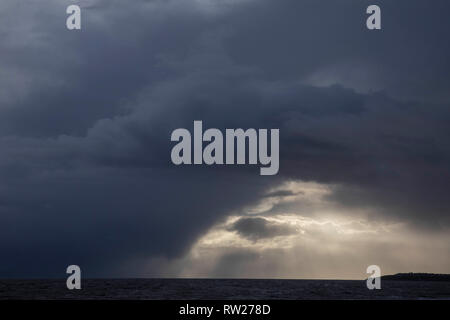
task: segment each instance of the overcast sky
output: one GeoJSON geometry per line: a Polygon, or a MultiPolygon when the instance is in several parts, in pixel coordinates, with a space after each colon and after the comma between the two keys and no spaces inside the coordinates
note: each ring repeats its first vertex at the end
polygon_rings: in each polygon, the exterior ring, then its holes
{"type": "Polygon", "coordinates": [[[132,0],[2,0],[0,4],[0,277],[64,277],[67,265],[78,264],[86,277],[199,277],[364,278],[367,265],[378,264],[384,273],[407,272],[450,272],[450,58],[448,0],[376,0],[382,11],[382,30],[371,31],[366,28],[366,7],[376,2],[361,0],[132,0]],[[204,128],[280,128],[280,170],[277,176],[259,176],[259,166],[174,166],[170,161],[171,132],[178,128],[192,129],[194,120],[202,120],[204,128]],[[66,7],[78,3],[82,11],[82,31],[66,30],[66,7]]]}

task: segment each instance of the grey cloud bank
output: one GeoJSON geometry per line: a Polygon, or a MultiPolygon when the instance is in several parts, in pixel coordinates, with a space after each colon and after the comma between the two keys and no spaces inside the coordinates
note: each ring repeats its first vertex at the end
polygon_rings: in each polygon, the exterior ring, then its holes
{"type": "Polygon", "coordinates": [[[254,165],[259,163],[265,167],[260,168],[260,175],[277,175],[279,168],[279,129],[270,129],[270,136],[267,129],[260,129],[256,130],[252,128],[248,129],[225,129],[225,137],[219,129],[211,128],[203,132],[203,125],[202,121],[194,121],[193,136],[191,135],[190,131],[184,128],[180,128],[173,131],[171,135],[171,141],[175,141],[179,142],[173,148],[171,154],[171,160],[175,165],[186,164],[193,164],[200,165],[204,163],[208,165],[236,165],[243,165],[245,164],[254,165]],[[203,150],[203,142],[207,143],[203,150]]]}
{"type": "MultiPolygon", "coordinates": [[[[200,1],[135,1],[125,4],[120,1],[99,1],[83,10],[83,32],[69,33],[64,26],[64,1],[42,1],[27,6],[24,1],[5,0],[0,6],[0,277],[32,277],[63,276],[67,264],[81,265],[87,276],[130,276],[132,271],[123,271],[129,261],[158,257],[176,258],[182,256],[201,235],[232,212],[256,203],[283,182],[297,179],[335,185],[331,199],[339,206],[349,208],[369,208],[376,213],[373,219],[401,221],[431,231],[449,228],[450,146],[449,45],[447,40],[450,21],[444,16],[450,7],[447,1],[378,1],[383,10],[383,30],[374,34],[364,28],[364,13],[369,1],[250,1],[206,7],[200,1]],[[201,119],[211,128],[280,128],[280,170],[276,176],[261,177],[254,166],[200,168],[193,166],[174,167],[170,158],[171,150],[170,135],[176,128],[189,128],[196,119],[201,119]]],[[[259,220],[243,220],[233,227],[245,235],[256,224],[252,239],[272,237],[285,232],[259,220]]],[[[238,253],[230,253],[231,261],[243,256],[238,253]]]]}

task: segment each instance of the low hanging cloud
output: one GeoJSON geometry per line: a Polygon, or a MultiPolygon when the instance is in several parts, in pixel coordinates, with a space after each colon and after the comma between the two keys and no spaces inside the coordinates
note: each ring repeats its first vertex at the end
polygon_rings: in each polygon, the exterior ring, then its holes
{"type": "Polygon", "coordinates": [[[244,237],[251,239],[272,238],[278,236],[293,234],[297,232],[297,230],[291,226],[286,224],[278,223],[271,222],[264,218],[257,217],[253,218],[241,218],[233,224],[230,228],[231,231],[235,231],[244,237]]]}

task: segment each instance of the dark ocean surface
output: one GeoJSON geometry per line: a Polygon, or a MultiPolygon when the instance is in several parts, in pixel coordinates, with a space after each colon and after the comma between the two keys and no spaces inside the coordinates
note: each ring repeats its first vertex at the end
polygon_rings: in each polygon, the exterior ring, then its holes
{"type": "Polygon", "coordinates": [[[90,279],[82,281],[82,290],[68,290],[64,279],[60,280],[0,280],[0,299],[131,299],[135,300],[146,299],[156,300],[185,299],[203,299],[207,300],[224,299],[285,299],[289,300],[308,299],[450,299],[450,282],[432,281],[382,281],[380,290],[368,290],[365,281],[351,280],[263,280],[237,279],[90,279]]]}

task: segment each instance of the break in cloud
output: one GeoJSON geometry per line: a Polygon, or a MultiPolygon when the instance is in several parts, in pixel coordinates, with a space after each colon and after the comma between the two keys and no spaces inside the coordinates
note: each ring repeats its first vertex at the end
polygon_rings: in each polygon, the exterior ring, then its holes
{"type": "Polygon", "coordinates": [[[79,264],[87,276],[135,276],[326,277],[347,278],[362,277],[368,264],[379,264],[384,272],[411,271],[445,272],[449,270],[449,135],[449,44],[446,40],[450,22],[444,17],[450,6],[447,1],[378,1],[383,11],[383,31],[372,32],[364,28],[366,1],[259,0],[229,1],[82,1],[83,31],[71,33],[65,29],[65,7],[73,1],[4,0],[0,6],[0,277],[32,277],[63,276],[67,264],[79,264]],[[206,127],[227,128],[280,128],[280,171],[278,176],[260,177],[255,167],[174,167],[170,162],[170,133],[178,127],[191,127],[194,120],[202,120],[206,127]]]}

